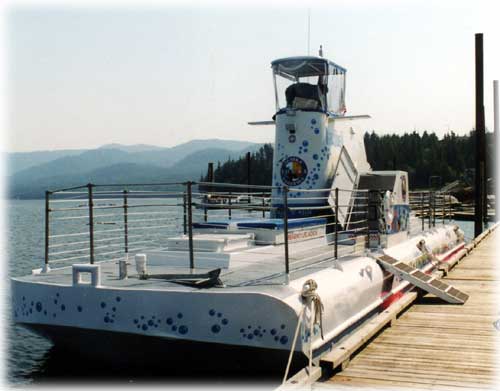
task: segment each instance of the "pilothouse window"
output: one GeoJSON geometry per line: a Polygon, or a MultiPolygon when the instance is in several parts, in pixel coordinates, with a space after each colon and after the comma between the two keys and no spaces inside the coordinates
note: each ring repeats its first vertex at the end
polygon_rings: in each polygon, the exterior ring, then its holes
{"type": "Polygon", "coordinates": [[[339,115],[345,113],[345,105],[344,101],[345,93],[345,69],[321,57],[294,57],[274,61],[272,65],[275,88],[276,104],[276,111],[287,108],[328,112],[339,115]]]}

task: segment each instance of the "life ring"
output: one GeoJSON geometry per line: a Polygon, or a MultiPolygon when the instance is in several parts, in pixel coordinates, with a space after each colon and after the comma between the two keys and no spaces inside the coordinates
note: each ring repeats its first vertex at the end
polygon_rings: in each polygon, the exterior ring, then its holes
{"type": "Polygon", "coordinates": [[[393,196],[391,192],[390,191],[386,191],[384,195],[383,201],[384,217],[386,224],[388,231],[391,227],[394,216],[393,209],[393,196]]]}

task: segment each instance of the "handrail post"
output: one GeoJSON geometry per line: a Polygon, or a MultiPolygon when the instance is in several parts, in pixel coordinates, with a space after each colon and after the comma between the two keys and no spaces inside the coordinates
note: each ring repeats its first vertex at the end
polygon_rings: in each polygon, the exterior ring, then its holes
{"type": "Polygon", "coordinates": [[[365,192],[366,196],[365,213],[366,225],[366,229],[365,236],[366,234],[365,241],[365,248],[369,248],[370,246],[370,241],[369,243],[370,235],[370,224],[369,220],[370,218],[369,209],[368,202],[369,204],[368,192],[365,192]]]}
{"type": "Polygon", "coordinates": [[[452,204],[451,193],[449,194],[448,203],[448,221],[450,222],[452,219],[452,204]]]}
{"type": "Polygon", "coordinates": [[[336,260],[338,257],[338,212],[339,208],[338,201],[338,196],[339,190],[337,186],[335,189],[335,214],[334,235],[334,256],[336,260]]]}
{"type": "Polygon", "coordinates": [[[284,185],[283,190],[283,213],[284,231],[284,235],[285,257],[285,265],[287,277],[289,274],[289,258],[288,235],[288,187],[284,185]]]}
{"type": "Polygon", "coordinates": [[[435,227],[436,217],[436,193],[434,190],[432,198],[432,226],[435,227]]]}
{"type": "Polygon", "coordinates": [[[184,190],[183,195],[183,232],[185,236],[187,233],[187,200],[186,193],[184,190]]]}
{"type": "Polygon", "coordinates": [[[193,182],[189,181],[186,183],[187,187],[187,200],[188,222],[188,231],[189,249],[189,253],[190,269],[194,269],[194,257],[193,242],[192,219],[192,183],[193,182]]]}
{"type": "Polygon", "coordinates": [[[431,192],[429,189],[428,194],[428,227],[430,230],[431,226],[431,220],[432,214],[431,207],[432,209],[431,198],[431,192]]]}
{"type": "Polygon", "coordinates": [[[93,186],[90,182],[87,186],[88,190],[88,197],[89,219],[89,234],[90,254],[90,263],[93,264],[94,262],[94,228],[93,205],[93,186]]]}
{"type": "Polygon", "coordinates": [[[228,219],[231,220],[232,218],[232,200],[231,191],[229,191],[228,196],[229,196],[228,205],[228,219]]]}
{"type": "Polygon", "coordinates": [[[442,223],[444,226],[445,222],[445,218],[446,204],[445,194],[443,194],[442,197],[442,223]]]}
{"type": "Polygon", "coordinates": [[[425,229],[425,223],[424,206],[424,194],[425,193],[421,192],[421,205],[420,210],[422,226],[422,231],[426,230],[425,229]]]}
{"type": "Polygon", "coordinates": [[[44,261],[45,265],[45,271],[48,271],[49,257],[49,246],[50,224],[50,191],[46,191],[45,194],[45,257],[44,261]]]}
{"type": "Polygon", "coordinates": [[[125,188],[125,190],[123,190],[123,195],[124,223],[124,241],[125,253],[127,256],[129,250],[128,243],[128,192],[125,188]]]}
{"type": "Polygon", "coordinates": [[[262,194],[262,217],[265,218],[265,202],[264,191],[262,194]]]}

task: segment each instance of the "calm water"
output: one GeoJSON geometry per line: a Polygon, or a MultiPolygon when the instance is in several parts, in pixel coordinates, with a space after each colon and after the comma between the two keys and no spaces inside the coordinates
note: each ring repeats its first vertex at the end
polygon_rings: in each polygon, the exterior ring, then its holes
{"type": "MultiPolygon", "coordinates": [[[[53,348],[51,343],[24,329],[13,324],[9,311],[4,315],[8,327],[7,334],[7,340],[11,342],[8,347],[7,362],[8,382],[16,384],[38,383],[47,381],[76,379],[81,380],[92,378],[97,379],[129,382],[151,377],[155,373],[129,373],[102,367],[73,355],[69,357],[53,348]]],[[[15,200],[8,202],[8,224],[6,241],[9,245],[7,259],[9,263],[10,276],[19,276],[31,273],[32,269],[40,267],[43,263],[44,229],[44,202],[40,200],[23,201],[15,200]]],[[[464,231],[467,239],[473,237],[473,222],[456,222],[464,231]]],[[[9,292],[6,303],[10,303],[9,292]]]]}

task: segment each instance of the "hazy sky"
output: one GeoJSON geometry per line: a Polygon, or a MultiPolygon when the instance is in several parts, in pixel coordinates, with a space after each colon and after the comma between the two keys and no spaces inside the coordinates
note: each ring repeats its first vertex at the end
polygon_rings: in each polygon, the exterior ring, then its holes
{"type": "Polygon", "coordinates": [[[105,7],[78,7],[68,5],[12,5],[5,10],[6,29],[7,131],[10,151],[93,147],[112,142],[128,144],[141,143],[170,146],[196,138],[223,138],[265,142],[274,139],[274,127],[250,127],[245,122],[252,120],[269,120],[274,113],[274,99],[270,63],[274,58],[307,54],[307,24],[308,6],[311,14],[310,37],[311,54],[316,54],[320,43],[324,48],[325,56],[347,68],[347,114],[372,114],[370,128],[378,132],[398,132],[428,129],[441,135],[449,129],[463,135],[474,126],[474,33],[483,31],[485,43],[485,91],[487,126],[492,129],[492,79],[500,79],[500,20],[495,2],[469,1],[463,2],[379,1],[280,2],[276,0],[234,7],[226,3],[180,5],[172,3],[145,6],[115,3],[105,7]]]}

